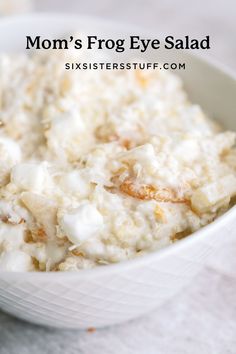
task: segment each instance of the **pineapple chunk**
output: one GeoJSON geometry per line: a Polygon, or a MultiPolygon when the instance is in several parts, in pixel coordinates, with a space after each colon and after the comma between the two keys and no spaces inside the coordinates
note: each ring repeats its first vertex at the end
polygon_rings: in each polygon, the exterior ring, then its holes
{"type": "Polygon", "coordinates": [[[57,209],[53,202],[45,197],[35,193],[27,192],[23,192],[22,195],[21,200],[32,214],[38,223],[42,226],[45,231],[45,232],[49,239],[52,239],[55,235],[56,231],[55,228],[57,221],[57,209]]]}
{"type": "Polygon", "coordinates": [[[222,201],[224,201],[227,197],[231,197],[230,198],[236,194],[236,177],[233,175],[227,175],[214,182],[210,183],[199,188],[193,193],[191,200],[191,204],[193,209],[200,213],[211,211],[212,207],[216,206],[218,204],[220,205],[222,201]]]}

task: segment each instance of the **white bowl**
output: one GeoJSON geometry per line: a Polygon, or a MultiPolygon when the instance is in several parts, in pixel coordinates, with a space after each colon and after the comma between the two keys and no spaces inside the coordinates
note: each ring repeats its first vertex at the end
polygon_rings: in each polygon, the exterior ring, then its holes
{"type": "MultiPolygon", "coordinates": [[[[56,327],[66,328],[76,328],[101,327],[119,323],[139,316],[162,304],[175,295],[189,283],[204,265],[208,257],[223,238],[232,233],[235,226],[236,209],[234,207],[215,221],[187,238],[163,250],[130,261],[75,273],[62,272],[40,273],[14,273],[4,272],[0,273],[0,307],[5,311],[20,318],[39,324],[56,327]]],[[[236,129],[235,110],[236,82],[232,75],[227,74],[218,67],[182,51],[170,51],[168,59],[181,62],[186,62],[187,70],[178,72],[182,77],[192,100],[202,105],[212,118],[219,119],[228,129],[236,129]]],[[[81,28],[97,34],[99,32],[122,38],[132,33],[141,34],[140,30],[135,31],[99,20],[68,15],[30,15],[32,16],[5,19],[0,21],[0,51],[18,51],[25,47],[25,36],[39,34],[46,37],[58,36],[81,28]]],[[[146,53],[146,59],[162,61],[167,59],[167,54],[162,51],[146,53]]]]}

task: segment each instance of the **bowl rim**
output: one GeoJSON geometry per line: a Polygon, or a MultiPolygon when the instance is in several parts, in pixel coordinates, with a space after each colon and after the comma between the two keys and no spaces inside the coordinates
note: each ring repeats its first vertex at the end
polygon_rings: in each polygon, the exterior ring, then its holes
{"type": "MultiPolygon", "coordinates": [[[[193,247],[195,243],[206,240],[219,228],[225,226],[227,232],[227,225],[231,225],[231,221],[236,217],[236,205],[228,210],[222,215],[209,224],[194,232],[185,238],[161,249],[155,250],[137,257],[120,262],[88,269],[83,269],[79,271],[68,271],[64,272],[60,271],[40,272],[35,271],[29,272],[0,271],[0,278],[15,279],[24,277],[24,280],[35,278],[40,279],[52,278],[60,280],[61,277],[74,278],[83,278],[104,276],[110,273],[117,273],[123,270],[131,270],[154,262],[175,254],[192,244],[193,247]]],[[[128,32],[139,31],[138,33],[147,34],[153,36],[154,27],[150,29],[140,28],[136,25],[132,25],[125,23],[113,21],[95,16],[82,15],[72,14],[68,12],[62,13],[39,12],[23,15],[15,15],[3,18],[1,18],[0,24],[0,28],[3,26],[14,26],[16,22],[29,21],[38,21],[43,19],[48,21],[55,20],[67,20],[69,19],[93,22],[113,28],[112,29],[118,32],[119,28],[128,32]]],[[[187,57],[191,58],[192,57],[203,63],[212,67],[236,82],[236,75],[234,71],[211,57],[203,57],[201,54],[197,53],[183,51],[187,57]]]]}

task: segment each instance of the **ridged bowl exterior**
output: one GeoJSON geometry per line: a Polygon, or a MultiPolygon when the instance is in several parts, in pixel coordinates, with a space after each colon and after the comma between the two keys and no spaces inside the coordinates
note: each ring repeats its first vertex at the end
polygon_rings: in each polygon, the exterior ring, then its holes
{"type": "Polygon", "coordinates": [[[82,271],[78,273],[0,273],[0,307],[5,311],[20,318],[42,325],[65,328],[76,328],[85,329],[91,327],[97,328],[120,323],[127,320],[132,319],[150,311],[154,308],[161,305],[169,299],[177,295],[183,288],[189,284],[206,262],[207,258],[213,253],[219,239],[233,232],[235,224],[225,225],[222,218],[216,227],[212,224],[207,231],[205,237],[200,232],[177,244],[155,254],[151,254],[132,261],[128,261],[118,265],[106,266],[99,269],[82,271]]]}

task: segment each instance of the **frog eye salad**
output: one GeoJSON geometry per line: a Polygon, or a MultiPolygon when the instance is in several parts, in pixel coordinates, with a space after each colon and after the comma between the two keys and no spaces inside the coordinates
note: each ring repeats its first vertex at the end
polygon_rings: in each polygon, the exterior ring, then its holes
{"type": "MultiPolygon", "coordinates": [[[[68,60],[78,60],[78,52],[52,51],[52,52],[18,56],[0,55],[0,260],[0,271],[77,271],[127,260],[167,246],[190,234],[211,222],[233,205],[236,192],[236,162],[235,133],[224,130],[205,115],[200,107],[189,102],[180,79],[168,71],[155,70],[75,71],[65,70],[64,63],[68,60]]],[[[82,58],[86,61],[86,53],[81,53],[82,58]]]]}

